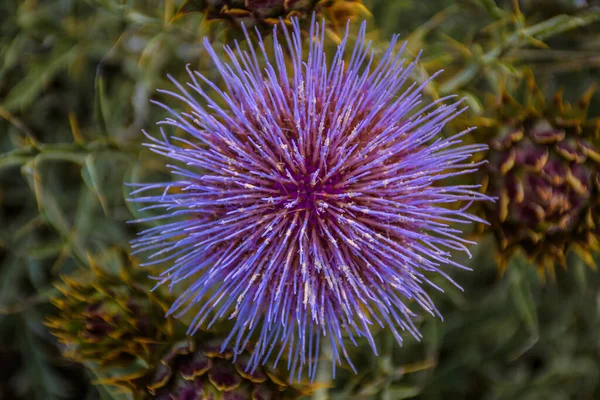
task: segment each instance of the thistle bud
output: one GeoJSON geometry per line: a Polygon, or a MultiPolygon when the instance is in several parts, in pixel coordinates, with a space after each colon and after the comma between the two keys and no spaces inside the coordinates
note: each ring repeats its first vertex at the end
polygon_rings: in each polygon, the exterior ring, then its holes
{"type": "Polygon", "coordinates": [[[160,293],[151,292],[143,283],[148,272],[131,263],[115,271],[92,262],[92,269],[75,277],[63,277],[63,283],[57,285],[61,294],[51,300],[60,310],[60,314],[47,320],[51,332],[64,344],[64,355],[94,371],[95,383],[115,387],[132,395],[134,399],[193,400],[295,399],[310,391],[310,385],[288,385],[285,377],[279,376],[277,370],[250,364],[251,344],[234,354],[232,348],[223,346],[229,333],[200,331],[193,337],[186,337],[184,324],[164,316],[167,310],[160,293]]]}
{"type": "MultiPolygon", "coordinates": [[[[144,367],[151,364],[157,350],[162,345],[172,340],[173,334],[173,320],[164,316],[168,308],[159,297],[149,290],[147,286],[139,283],[147,278],[147,271],[130,264],[124,265],[116,271],[112,271],[104,265],[98,265],[92,259],[92,268],[79,275],[62,277],[62,283],[56,284],[61,294],[50,301],[59,309],[59,313],[47,319],[46,324],[52,332],[64,346],[63,353],[67,358],[97,370],[101,376],[104,371],[112,373],[117,370],[128,368],[130,377],[139,376],[145,373],[144,367]],[[134,366],[138,366],[135,372],[130,371],[134,366]]],[[[118,385],[132,390],[136,388],[132,381],[125,379],[118,385]]]]}
{"type": "Polygon", "coordinates": [[[270,32],[272,26],[282,21],[290,25],[291,18],[295,17],[301,20],[310,20],[314,12],[318,19],[325,19],[330,30],[335,32],[344,27],[347,21],[361,15],[369,15],[368,11],[361,0],[204,0],[187,0],[178,11],[175,19],[191,12],[203,12],[209,21],[217,21],[229,23],[230,30],[236,31],[238,35],[242,33],[242,24],[247,28],[257,28],[264,33],[270,32]]]}
{"type": "Polygon", "coordinates": [[[486,172],[487,194],[498,197],[496,204],[486,203],[486,215],[502,249],[502,265],[506,265],[513,252],[521,250],[539,266],[541,273],[547,266],[552,271],[555,260],[564,265],[566,252],[575,248],[585,260],[591,261],[588,249],[597,245],[598,231],[600,224],[598,209],[600,202],[600,149],[598,141],[599,121],[586,120],[587,105],[591,96],[590,90],[575,107],[563,102],[560,93],[555,97],[553,104],[546,104],[531,78],[528,83],[530,104],[521,104],[505,93],[496,126],[489,133],[492,137],[486,172]]]}

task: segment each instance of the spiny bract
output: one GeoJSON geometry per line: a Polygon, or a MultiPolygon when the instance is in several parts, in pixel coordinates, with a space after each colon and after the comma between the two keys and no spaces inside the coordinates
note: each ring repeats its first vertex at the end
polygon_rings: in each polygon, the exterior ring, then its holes
{"type": "Polygon", "coordinates": [[[442,265],[461,266],[451,260],[451,250],[468,251],[460,231],[448,225],[479,220],[465,211],[472,202],[488,199],[473,186],[444,184],[445,179],[477,171],[478,165],[470,161],[472,153],[486,149],[485,145],[461,145],[462,133],[447,139],[439,134],[446,123],[460,112],[460,102],[445,104],[446,98],[421,108],[421,91],[427,83],[406,85],[414,65],[406,66],[399,52],[394,51],[398,38],[394,37],[377,62],[362,25],[354,48],[347,49],[348,32],[330,62],[326,60],[323,25],[312,22],[308,54],[304,53],[300,23],[295,19],[291,28],[282,25],[284,42],[274,33],[271,60],[263,39],[246,51],[225,47],[229,62],[219,59],[207,39],[204,44],[223,80],[223,90],[198,72],[188,71],[191,81],[186,87],[173,80],[179,92],[167,92],[190,110],[182,113],[161,105],[173,115],[160,124],[180,128],[189,137],[151,138],[150,149],[179,164],[170,167],[180,180],[164,183],[140,184],[130,200],[145,203],[162,214],[139,221],[159,222],[134,242],[135,251],[151,254],[148,264],[165,263],[172,265],[158,277],[159,283],[174,285],[185,282],[187,287],[169,311],[180,316],[200,302],[189,332],[228,316],[235,321],[228,340],[237,354],[253,336],[256,345],[249,361],[251,368],[286,353],[291,378],[305,367],[314,378],[321,340],[329,340],[334,366],[348,356],[344,342],[365,336],[376,352],[370,329],[373,323],[389,329],[401,343],[400,329],[419,337],[409,304],[415,302],[432,315],[437,312],[425,286],[438,287],[428,279],[436,273],[450,279],[442,265]]]}
{"type": "Polygon", "coordinates": [[[146,360],[150,358],[153,343],[168,338],[172,329],[169,321],[158,317],[168,310],[167,304],[143,286],[136,283],[136,279],[145,278],[143,269],[133,268],[133,274],[123,269],[120,274],[112,273],[93,263],[92,269],[78,277],[62,276],[63,283],[56,285],[61,294],[52,298],[52,303],[61,310],[60,315],[48,318],[47,324],[52,332],[65,346],[65,355],[81,363],[91,362],[112,367],[124,367],[137,357],[146,360]]]}
{"type": "Polygon", "coordinates": [[[294,387],[290,386],[274,372],[261,367],[251,372],[247,369],[249,357],[247,350],[238,355],[236,361],[232,363],[233,353],[231,349],[221,350],[222,339],[218,336],[203,331],[195,340],[187,339],[173,345],[161,360],[147,386],[149,393],[144,399],[169,400],[287,400],[299,399],[310,391],[308,386],[304,392],[294,387]]]}
{"type": "Polygon", "coordinates": [[[80,274],[62,277],[63,282],[56,285],[60,293],[51,299],[53,304],[59,309],[60,313],[47,319],[46,325],[64,346],[63,351],[65,356],[94,370],[94,374],[98,375],[98,383],[114,385],[126,390],[134,392],[146,388],[137,381],[148,373],[148,369],[156,360],[156,354],[164,344],[176,340],[174,329],[175,320],[163,318],[170,301],[158,293],[150,291],[148,286],[143,284],[144,280],[148,281],[147,271],[142,269],[132,260],[120,260],[121,256],[107,251],[108,256],[97,260],[90,256],[91,268],[80,274]]]}

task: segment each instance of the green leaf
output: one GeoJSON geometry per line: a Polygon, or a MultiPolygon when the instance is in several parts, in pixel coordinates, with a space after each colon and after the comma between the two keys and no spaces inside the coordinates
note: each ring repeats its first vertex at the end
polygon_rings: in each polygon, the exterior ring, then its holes
{"type": "MultiPolygon", "coordinates": [[[[508,267],[508,271],[510,286],[511,299],[513,302],[520,317],[530,332],[538,332],[539,329],[536,305],[533,299],[529,282],[526,279],[522,270],[527,268],[532,269],[529,265],[524,265],[519,261],[511,261],[511,263],[508,267]]],[[[513,260],[517,260],[519,257],[513,257],[513,260]]]]}
{"type": "Polygon", "coordinates": [[[477,115],[481,115],[484,111],[484,107],[481,101],[477,95],[470,91],[464,90],[457,93],[464,98],[466,103],[469,107],[471,112],[477,115]]]}
{"type": "Polygon", "coordinates": [[[177,19],[189,13],[200,12],[204,12],[208,5],[206,0],[185,0],[184,4],[180,7],[174,16],[172,21],[177,19]]]}
{"type": "Polygon", "coordinates": [[[532,36],[539,40],[544,40],[561,33],[577,28],[588,25],[599,20],[600,20],[600,11],[587,11],[583,14],[577,16],[559,15],[550,19],[529,27],[523,31],[523,35],[532,36]]]}
{"type": "Polygon", "coordinates": [[[447,94],[452,93],[468,84],[470,82],[480,73],[481,66],[477,60],[475,60],[469,64],[469,65],[462,69],[458,72],[452,77],[443,83],[439,88],[439,92],[442,94],[447,94]]]}
{"type": "Polygon", "coordinates": [[[30,157],[21,154],[16,152],[12,152],[10,153],[6,153],[0,154],[0,171],[5,168],[8,168],[16,166],[20,166],[26,163],[30,160],[30,157]]]}
{"type": "Polygon", "coordinates": [[[89,154],[86,158],[85,166],[82,169],[82,176],[87,186],[98,199],[106,216],[109,214],[109,209],[106,197],[100,183],[100,179],[98,173],[96,165],[96,160],[94,154],[89,154]]]}
{"type": "Polygon", "coordinates": [[[95,85],[95,90],[94,107],[96,123],[98,130],[103,137],[109,137],[107,125],[108,116],[106,115],[107,109],[106,90],[106,86],[103,68],[104,68],[102,60],[98,65],[96,70],[95,85]]]}
{"type": "Polygon", "coordinates": [[[536,344],[540,336],[537,309],[531,290],[531,283],[526,278],[525,274],[536,269],[528,265],[523,265],[524,261],[519,259],[519,257],[514,257],[508,267],[509,282],[511,299],[521,320],[524,324],[529,333],[529,337],[514,353],[508,356],[513,360],[519,357],[536,344]]]}
{"type": "Polygon", "coordinates": [[[422,391],[422,389],[416,386],[406,385],[402,385],[394,385],[384,391],[382,397],[383,400],[396,400],[412,398],[419,395],[422,391]]]}
{"type": "Polygon", "coordinates": [[[14,86],[5,99],[3,106],[10,111],[15,111],[29,106],[39,95],[44,89],[47,84],[61,71],[65,69],[78,50],[77,46],[73,47],[66,47],[64,48],[57,47],[53,53],[49,57],[47,62],[32,67],[25,79],[14,86]]]}
{"type": "Polygon", "coordinates": [[[42,181],[42,175],[39,168],[39,164],[36,159],[33,159],[24,164],[21,170],[23,175],[24,175],[36,197],[40,213],[44,216],[46,220],[60,232],[64,236],[69,236],[70,228],[66,218],[55,197],[47,193],[47,192],[42,181]]]}
{"type": "Polygon", "coordinates": [[[24,368],[21,372],[21,376],[24,382],[35,383],[36,387],[36,399],[41,400],[59,400],[68,392],[69,388],[68,384],[56,371],[51,364],[46,351],[42,345],[42,339],[37,332],[47,332],[40,322],[42,319],[34,309],[30,309],[22,315],[22,324],[19,337],[20,345],[22,349],[28,349],[28,356],[25,360],[24,368]]]}
{"type": "Polygon", "coordinates": [[[39,211],[44,218],[60,235],[66,245],[70,249],[73,256],[86,266],[87,260],[86,254],[77,236],[72,235],[72,227],[63,208],[56,195],[61,188],[54,188],[55,191],[48,190],[44,181],[44,176],[43,171],[46,171],[43,160],[40,160],[42,154],[22,165],[21,170],[35,195],[39,211]]]}

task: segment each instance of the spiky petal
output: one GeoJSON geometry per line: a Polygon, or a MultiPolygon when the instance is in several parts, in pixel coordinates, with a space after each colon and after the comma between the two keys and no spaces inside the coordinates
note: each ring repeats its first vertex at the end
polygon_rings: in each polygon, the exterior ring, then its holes
{"type": "Polygon", "coordinates": [[[179,113],[162,104],[173,116],[160,124],[182,129],[189,137],[153,139],[148,147],[179,165],[170,167],[180,180],[167,183],[144,184],[133,192],[133,201],[148,203],[150,208],[163,210],[159,216],[148,218],[163,224],[146,230],[134,244],[135,250],[153,254],[149,262],[171,264],[158,278],[161,283],[188,286],[169,311],[181,316],[196,303],[201,304],[189,329],[191,333],[222,318],[233,318],[235,323],[226,344],[232,342],[235,354],[254,336],[256,344],[249,368],[286,354],[291,378],[306,367],[314,378],[321,341],[330,341],[334,365],[347,358],[346,341],[366,336],[376,352],[370,329],[374,324],[389,328],[400,343],[402,329],[419,338],[409,303],[416,303],[429,314],[437,313],[425,287],[437,287],[428,279],[436,273],[450,279],[442,266],[463,267],[451,260],[450,250],[467,251],[467,242],[450,223],[468,223],[476,219],[465,211],[473,201],[487,199],[471,186],[444,186],[444,179],[473,172],[479,167],[470,161],[472,153],[484,150],[484,145],[460,145],[463,133],[446,139],[439,134],[445,124],[460,112],[460,102],[446,104],[448,97],[421,108],[423,83],[405,88],[414,64],[406,66],[396,48],[397,36],[377,62],[362,26],[354,48],[347,48],[348,32],[330,63],[326,61],[323,25],[312,22],[308,53],[304,53],[299,23],[295,19],[291,28],[282,26],[284,41],[275,32],[272,58],[259,34],[258,45],[246,51],[225,47],[229,61],[219,59],[207,40],[204,44],[224,82],[224,90],[197,72],[188,71],[191,81],[186,87],[173,80],[179,92],[162,91],[181,101],[191,112],[179,113]]]}

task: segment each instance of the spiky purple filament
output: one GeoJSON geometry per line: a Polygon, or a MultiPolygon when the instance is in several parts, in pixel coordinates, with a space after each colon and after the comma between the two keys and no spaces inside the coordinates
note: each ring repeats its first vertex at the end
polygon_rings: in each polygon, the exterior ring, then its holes
{"type": "Polygon", "coordinates": [[[291,29],[283,27],[289,62],[276,33],[273,37],[274,65],[270,61],[260,34],[257,45],[265,66],[260,66],[256,49],[250,45],[249,50],[225,48],[230,63],[222,62],[206,40],[205,45],[226,85],[224,92],[200,73],[188,71],[191,79],[187,89],[173,80],[180,93],[163,91],[183,102],[192,112],[180,114],[163,105],[173,116],[161,123],[181,128],[193,139],[151,139],[150,149],[181,164],[170,168],[181,179],[171,183],[141,185],[132,195],[156,189],[162,193],[131,199],[165,211],[144,221],[186,216],[146,230],[134,244],[136,251],[151,252],[149,264],[168,262],[173,265],[159,276],[160,283],[191,282],[169,312],[180,316],[197,303],[201,304],[189,332],[228,316],[236,321],[228,340],[238,354],[252,338],[256,344],[250,364],[253,368],[275,355],[276,362],[287,351],[290,376],[307,366],[309,376],[315,377],[321,337],[329,337],[334,365],[344,358],[351,364],[343,342],[365,336],[376,351],[369,327],[374,323],[390,329],[400,343],[399,329],[420,337],[412,321],[414,314],[404,302],[414,301],[432,315],[437,312],[423,285],[435,286],[423,273],[435,272],[450,279],[439,267],[444,264],[463,268],[451,260],[450,250],[468,251],[465,240],[451,224],[479,220],[465,212],[471,202],[488,199],[470,186],[442,186],[445,178],[474,172],[478,165],[468,161],[473,153],[485,149],[483,145],[459,145],[465,132],[447,139],[438,136],[445,123],[460,113],[459,103],[445,104],[447,97],[420,109],[422,87],[414,84],[399,94],[414,65],[403,68],[403,60],[394,52],[397,36],[376,64],[363,25],[349,59],[344,55],[348,34],[330,63],[326,62],[323,27],[313,21],[308,56],[304,58],[299,24],[295,20],[291,29]],[[468,204],[458,210],[446,207],[461,202],[468,204]],[[203,86],[214,93],[209,96],[203,86]]]}

